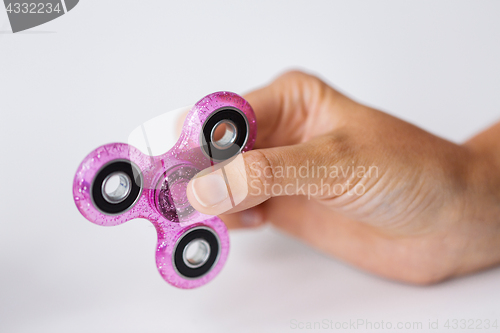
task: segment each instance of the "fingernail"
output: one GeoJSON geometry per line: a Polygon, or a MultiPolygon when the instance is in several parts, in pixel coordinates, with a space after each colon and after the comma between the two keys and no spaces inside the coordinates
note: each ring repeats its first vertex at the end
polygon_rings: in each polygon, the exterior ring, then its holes
{"type": "Polygon", "coordinates": [[[226,184],[223,177],[216,173],[214,174],[210,174],[197,178],[193,179],[191,184],[193,193],[196,199],[199,203],[205,207],[211,207],[216,205],[222,202],[228,198],[228,193],[226,184]]]}
{"type": "Polygon", "coordinates": [[[246,210],[241,212],[241,222],[243,226],[248,227],[254,227],[262,223],[262,218],[261,214],[258,213],[253,210],[249,209],[251,210],[246,210]]]}

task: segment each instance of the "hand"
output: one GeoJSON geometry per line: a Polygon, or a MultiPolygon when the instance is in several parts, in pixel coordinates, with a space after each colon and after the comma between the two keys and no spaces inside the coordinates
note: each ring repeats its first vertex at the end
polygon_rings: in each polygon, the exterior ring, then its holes
{"type": "Polygon", "coordinates": [[[254,227],[267,222],[325,252],[381,276],[411,283],[426,284],[489,267],[500,262],[500,158],[492,156],[492,142],[499,142],[499,128],[493,128],[463,145],[458,145],[437,137],[401,120],[353,101],[315,77],[299,72],[284,74],[269,85],[244,96],[253,107],[257,117],[258,133],[255,149],[243,154],[240,162],[230,162],[224,168],[229,180],[230,196],[222,177],[208,170],[193,179],[188,186],[188,199],[195,208],[204,213],[221,216],[229,228],[254,227]],[[230,209],[231,196],[240,198],[236,206],[230,209]]]}

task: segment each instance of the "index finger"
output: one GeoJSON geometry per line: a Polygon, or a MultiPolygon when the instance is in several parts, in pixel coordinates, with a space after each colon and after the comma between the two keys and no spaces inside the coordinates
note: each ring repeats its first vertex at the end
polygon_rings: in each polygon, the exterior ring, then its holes
{"type": "Polygon", "coordinates": [[[331,99],[337,99],[341,94],[316,77],[299,71],[291,71],[280,76],[270,84],[247,94],[243,96],[253,108],[257,121],[257,139],[254,148],[267,148],[297,144],[304,140],[306,132],[314,127],[314,121],[325,121],[319,119],[319,113],[325,111],[325,107],[331,104],[331,99]]]}

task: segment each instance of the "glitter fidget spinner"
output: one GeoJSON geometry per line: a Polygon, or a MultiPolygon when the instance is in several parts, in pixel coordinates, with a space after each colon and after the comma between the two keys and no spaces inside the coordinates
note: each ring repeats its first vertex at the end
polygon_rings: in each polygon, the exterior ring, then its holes
{"type": "Polygon", "coordinates": [[[195,210],[189,203],[186,196],[186,190],[189,180],[202,170],[211,166],[215,168],[217,163],[238,157],[239,153],[252,149],[256,136],[256,124],[254,112],[248,102],[238,95],[230,92],[217,92],[204,97],[192,107],[186,118],[181,135],[176,144],[167,152],[154,157],[150,148],[148,155],[130,144],[116,143],[104,145],[91,152],[80,165],[74,178],[73,189],[74,200],[82,215],[95,224],[106,226],[115,226],[135,218],[144,218],[152,222],[157,231],[156,265],[163,279],[177,287],[186,289],[198,287],[207,283],[219,273],[227,259],[229,248],[229,237],[224,223],[217,217],[203,214],[195,210]]]}

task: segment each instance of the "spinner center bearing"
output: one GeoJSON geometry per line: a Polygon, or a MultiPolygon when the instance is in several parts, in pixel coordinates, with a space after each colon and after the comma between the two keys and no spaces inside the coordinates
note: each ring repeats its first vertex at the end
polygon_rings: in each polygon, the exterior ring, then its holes
{"type": "Polygon", "coordinates": [[[186,221],[195,210],[190,204],[187,198],[186,191],[188,183],[200,170],[190,165],[179,165],[165,172],[159,181],[155,193],[155,198],[157,209],[164,217],[173,222],[186,221]]]}

